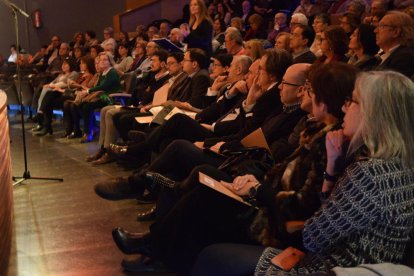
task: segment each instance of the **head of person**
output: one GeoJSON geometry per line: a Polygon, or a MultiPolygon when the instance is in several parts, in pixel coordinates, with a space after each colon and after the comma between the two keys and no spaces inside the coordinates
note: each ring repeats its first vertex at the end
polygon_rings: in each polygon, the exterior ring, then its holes
{"type": "Polygon", "coordinates": [[[120,43],[118,46],[118,52],[119,56],[124,57],[129,56],[130,54],[130,53],[129,49],[127,45],[123,43],[120,43]]]}
{"type": "Polygon", "coordinates": [[[292,63],[292,57],[290,53],[284,50],[274,49],[267,49],[263,56],[260,60],[259,69],[258,85],[263,89],[267,89],[272,83],[280,82],[287,69],[292,63]]]}
{"type": "Polygon", "coordinates": [[[326,13],[323,13],[316,15],[314,20],[312,26],[315,32],[315,33],[319,33],[325,31],[326,29],[331,23],[330,15],[326,13]]]}
{"type": "Polygon", "coordinates": [[[129,36],[127,32],[121,31],[119,34],[119,40],[124,43],[128,43],[129,41],[129,36]]]}
{"type": "Polygon", "coordinates": [[[371,15],[374,16],[381,18],[386,14],[388,9],[386,1],[382,0],[373,0],[371,4],[370,11],[371,15]]]}
{"type": "Polygon", "coordinates": [[[164,50],[157,50],[151,57],[151,71],[154,72],[165,71],[167,67],[167,64],[168,52],[164,50]]]}
{"type": "Polygon", "coordinates": [[[349,40],[347,35],[344,30],[340,27],[335,25],[330,25],[321,35],[321,43],[320,47],[323,54],[327,56],[332,55],[341,57],[347,53],[348,49],[349,40]]]}
{"type": "Polygon", "coordinates": [[[294,64],[289,67],[286,71],[281,82],[280,82],[279,86],[281,102],[285,105],[291,105],[299,103],[300,100],[298,95],[301,91],[301,87],[305,84],[307,74],[306,74],[311,64],[299,63],[298,64],[294,64]]]}
{"type": "Polygon", "coordinates": [[[347,8],[347,12],[351,13],[355,15],[359,18],[361,18],[364,13],[366,9],[365,3],[361,0],[353,0],[348,4],[347,8]]]}
{"type": "Polygon", "coordinates": [[[281,32],[276,36],[275,40],[275,43],[274,48],[276,49],[280,49],[285,50],[289,52],[291,51],[290,46],[291,34],[286,32],[281,32]]]}
{"type": "Polygon", "coordinates": [[[351,149],[358,146],[362,140],[363,144],[367,146],[371,156],[377,158],[388,160],[392,158],[400,158],[407,167],[407,168],[414,167],[414,140],[412,135],[412,131],[414,126],[414,83],[402,74],[392,71],[372,71],[361,73],[357,78],[352,96],[348,102],[344,105],[343,109],[346,114],[344,119],[343,128],[344,135],[351,139],[351,149]]]}
{"type": "Polygon", "coordinates": [[[107,27],[103,29],[105,30],[103,32],[104,36],[104,40],[106,40],[113,37],[114,31],[112,27],[107,27]]]}
{"type": "Polygon", "coordinates": [[[75,60],[76,59],[80,59],[84,54],[84,48],[79,46],[76,46],[73,50],[75,60]]]}
{"type": "Polygon", "coordinates": [[[184,58],[184,54],[178,52],[174,52],[169,54],[167,60],[166,64],[167,66],[167,70],[168,70],[170,75],[174,76],[177,75],[183,71],[183,69],[182,62],[184,58]]]}
{"type": "Polygon", "coordinates": [[[244,54],[251,58],[253,60],[255,60],[262,57],[264,52],[264,49],[262,41],[257,39],[254,39],[250,40],[245,43],[244,54]]]}
{"type": "Polygon", "coordinates": [[[253,30],[258,30],[261,26],[263,21],[263,17],[256,13],[255,13],[248,18],[248,22],[250,26],[253,30]]]}
{"type": "Polygon", "coordinates": [[[68,43],[64,42],[60,44],[59,51],[59,56],[64,57],[68,55],[70,50],[70,47],[68,43]]]}
{"type": "Polygon", "coordinates": [[[96,35],[95,31],[91,30],[87,30],[85,33],[85,40],[88,41],[89,41],[96,38],[96,35]]]}
{"type": "Polygon", "coordinates": [[[375,31],[376,35],[376,42],[379,47],[385,51],[390,49],[399,44],[405,46],[414,46],[414,23],[412,18],[408,15],[402,12],[396,11],[390,11],[381,19],[375,31]]]}
{"type": "Polygon", "coordinates": [[[53,35],[51,39],[51,43],[53,46],[53,48],[57,48],[60,45],[61,41],[60,37],[57,35],[53,35]]]}
{"type": "Polygon", "coordinates": [[[13,53],[17,53],[17,50],[16,45],[11,45],[10,48],[10,52],[13,53]]]}
{"type": "Polygon", "coordinates": [[[361,22],[359,17],[356,15],[352,13],[346,13],[341,17],[340,21],[340,25],[343,30],[348,34],[352,34],[352,33],[361,22]]]}
{"type": "Polygon", "coordinates": [[[374,31],[375,28],[373,26],[366,24],[362,24],[358,27],[357,27],[351,36],[349,44],[349,49],[353,50],[354,52],[358,51],[362,51],[362,53],[370,56],[374,56],[379,50],[379,48],[376,44],[376,39],[374,31]]]}
{"type": "Polygon", "coordinates": [[[184,54],[183,65],[183,71],[190,75],[197,72],[201,69],[206,67],[207,63],[207,57],[205,51],[201,49],[197,48],[191,48],[184,54]]]}
{"type": "Polygon", "coordinates": [[[336,62],[328,64],[313,66],[309,74],[309,78],[311,86],[310,95],[312,99],[312,113],[316,119],[322,122],[332,121],[333,120],[342,121],[344,114],[342,110],[342,107],[346,99],[350,97],[354,88],[355,81],[358,71],[355,67],[344,63],[336,62]]]}
{"type": "Polygon", "coordinates": [[[183,35],[180,29],[178,28],[173,28],[170,33],[169,38],[172,43],[176,43],[177,44],[182,42],[183,40],[183,35]]]}
{"type": "Polygon", "coordinates": [[[209,19],[209,17],[207,14],[207,8],[205,2],[202,0],[191,0],[190,3],[190,18],[189,23],[191,27],[196,21],[199,23],[204,19],[209,19]]]}
{"type": "Polygon", "coordinates": [[[215,78],[222,75],[226,75],[228,72],[230,66],[233,59],[233,56],[229,54],[216,54],[218,55],[214,55],[211,59],[212,60],[211,67],[211,72],[210,77],[214,79],[215,78]]]}
{"type": "Polygon", "coordinates": [[[226,28],[226,25],[223,19],[217,18],[216,18],[213,23],[213,25],[214,33],[217,34],[224,32],[226,28]]]}
{"type": "Polygon", "coordinates": [[[148,57],[151,57],[158,49],[159,51],[159,46],[155,42],[151,41],[147,43],[146,48],[146,53],[148,57]]]}
{"type": "Polygon", "coordinates": [[[94,58],[95,70],[97,73],[101,73],[102,71],[101,67],[100,66],[100,60],[99,55],[94,58]]]}
{"type": "Polygon", "coordinates": [[[134,50],[135,56],[141,57],[146,55],[146,50],[147,42],[143,40],[139,40],[141,41],[136,41],[134,50]]]}
{"type": "Polygon", "coordinates": [[[230,22],[230,26],[236,28],[240,31],[244,30],[243,29],[243,22],[242,18],[238,17],[233,17],[230,22]]]}
{"type": "Polygon", "coordinates": [[[159,30],[158,29],[156,26],[152,25],[148,27],[147,33],[149,40],[153,39],[154,37],[154,36],[158,35],[159,30]]]}
{"type": "Polygon", "coordinates": [[[83,45],[85,41],[85,34],[82,32],[76,32],[74,36],[73,41],[79,45],[83,45]]]}
{"type": "Polygon", "coordinates": [[[408,8],[404,9],[404,13],[408,14],[414,21],[414,6],[409,6],[411,7],[406,7],[408,8]]]}
{"type": "Polygon", "coordinates": [[[109,69],[114,65],[114,61],[112,56],[109,53],[105,52],[100,52],[98,56],[99,60],[99,64],[100,72],[104,72],[109,69]]]}
{"type": "Polygon", "coordinates": [[[226,31],[225,38],[225,46],[227,50],[227,52],[233,54],[239,50],[242,47],[243,43],[243,39],[240,32],[236,30],[232,30],[234,31],[226,31]]]}
{"type": "Polygon", "coordinates": [[[238,56],[234,56],[228,71],[228,76],[227,81],[232,82],[244,79],[249,70],[249,66],[250,67],[252,63],[252,59],[249,57],[245,55],[242,55],[238,56]]]}
{"type": "Polygon", "coordinates": [[[62,64],[62,69],[63,73],[69,73],[75,70],[76,66],[75,62],[69,57],[65,58],[65,59],[62,64]]]}
{"type": "Polygon", "coordinates": [[[94,58],[98,57],[99,53],[103,52],[104,51],[102,47],[99,45],[94,45],[90,47],[90,55],[93,59],[94,58]]]}
{"type": "Polygon", "coordinates": [[[224,6],[222,2],[218,2],[217,5],[217,13],[222,16],[226,15],[226,14],[228,11],[226,6],[225,5],[224,6]]]}
{"type": "Polygon", "coordinates": [[[246,1],[248,0],[242,2],[242,10],[243,14],[248,14],[251,10],[251,5],[250,1],[246,1]]]}
{"type": "Polygon", "coordinates": [[[287,16],[286,14],[282,12],[279,12],[275,14],[274,19],[274,24],[275,28],[276,26],[279,27],[283,26],[287,24],[287,16]]]}
{"type": "Polygon", "coordinates": [[[89,56],[84,56],[81,58],[80,67],[80,71],[82,72],[86,72],[91,74],[95,74],[96,72],[96,70],[94,62],[94,58],[93,58],[89,56]]]}
{"type": "Polygon", "coordinates": [[[159,33],[161,37],[167,37],[169,35],[170,31],[170,27],[169,23],[164,21],[160,23],[159,33]]]}
{"type": "Polygon", "coordinates": [[[290,28],[292,32],[293,30],[296,26],[300,24],[303,25],[308,25],[308,19],[305,14],[300,13],[296,13],[292,15],[290,23],[290,28]]]}
{"type": "Polygon", "coordinates": [[[315,34],[313,30],[308,26],[302,25],[298,25],[297,27],[292,30],[292,34],[290,40],[290,47],[293,53],[295,53],[303,51],[306,47],[310,47],[312,44],[315,37],[315,34]]]}

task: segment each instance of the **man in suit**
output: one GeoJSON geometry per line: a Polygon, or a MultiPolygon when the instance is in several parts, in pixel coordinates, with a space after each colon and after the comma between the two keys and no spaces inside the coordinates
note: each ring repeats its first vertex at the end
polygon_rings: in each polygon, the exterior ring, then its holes
{"type": "Polygon", "coordinates": [[[314,41],[315,35],[314,31],[308,26],[303,25],[299,25],[290,32],[292,33],[290,41],[290,47],[292,51],[293,63],[307,63],[312,64],[316,59],[315,55],[310,51],[310,47],[314,41]]]}
{"type": "Polygon", "coordinates": [[[414,43],[413,39],[414,35],[413,27],[414,23],[410,16],[402,12],[396,11],[390,11],[382,18],[375,30],[376,36],[376,42],[383,52],[380,55],[380,62],[376,69],[387,69],[396,71],[401,73],[411,78],[414,74],[414,51],[413,47],[414,43]]]}

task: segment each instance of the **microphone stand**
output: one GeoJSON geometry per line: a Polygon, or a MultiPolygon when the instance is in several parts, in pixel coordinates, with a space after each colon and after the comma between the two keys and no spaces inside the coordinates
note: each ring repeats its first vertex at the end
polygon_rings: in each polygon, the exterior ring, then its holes
{"type": "MultiPolygon", "coordinates": [[[[13,186],[17,185],[23,182],[23,181],[32,179],[37,180],[43,180],[58,181],[63,182],[63,178],[54,178],[36,177],[32,177],[28,169],[27,158],[27,153],[25,131],[24,115],[24,111],[23,98],[21,88],[21,78],[20,65],[17,59],[16,65],[18,92],[20,104],[21,122],[22,130],[23,146],[24,160],[25,170],[22,177],[12,177],[13,181],[14,181],[13,186]]],[[[1,0],[6,6],[10,8],[14,19],[16,36],[16,47],[19,53],[19,37],[18,20],[17,15],[18,13],[27,18],[29,18],[28,14],[13,3],[7,0],[1,0]]]]}

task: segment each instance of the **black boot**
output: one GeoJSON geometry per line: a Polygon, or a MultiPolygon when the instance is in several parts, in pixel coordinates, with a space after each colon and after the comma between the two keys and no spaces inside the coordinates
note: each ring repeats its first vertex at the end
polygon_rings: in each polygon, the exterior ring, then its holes
{"type": "Polygon", "coordinates": [[[36,118],[36,119],[38,123],[35,127],[32,128],[33,133],[34,132],[38,132],[43,130],[44,124],[44,115],[41,113],[37,113],[36,118]]]}
{"type": "Polygon", "coordinates": [[[41,131],[36,133],[36,136],[40,136],[51,135],[53,134],[53,131],[51,125],[51,119],[48,115],[47,117],[44,113],[43,117],[44,119],[43,127],[41,131]]]}

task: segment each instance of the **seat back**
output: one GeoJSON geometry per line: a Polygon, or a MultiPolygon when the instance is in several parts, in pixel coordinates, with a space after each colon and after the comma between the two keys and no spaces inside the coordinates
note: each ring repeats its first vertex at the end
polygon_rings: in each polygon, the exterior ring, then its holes
{"type": "Polygon", "coordinates": [[[124,92],[128,94],[132,94],[134,90],[136,84],[137,78],[137,76],[135,72],[128,72],[123,75],[121,79],[121,83],[123,84],[124,92]]]}

